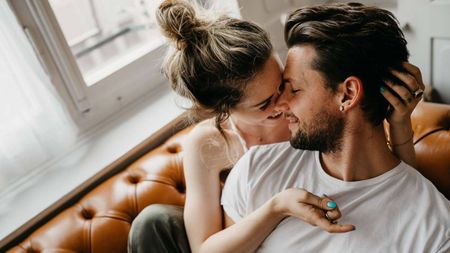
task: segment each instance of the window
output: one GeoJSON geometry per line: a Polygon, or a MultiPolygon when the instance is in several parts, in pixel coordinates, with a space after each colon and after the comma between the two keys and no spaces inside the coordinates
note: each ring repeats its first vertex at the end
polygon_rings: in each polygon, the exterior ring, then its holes
{"type": "Polygon", "coordinates": [[[82,0],[49,0],[50,5],[53,10],[71,51],[75,58],[86,85],[91,86],[112,73],[141,57],[153,49],[161,40],[152,15],[160,1],[110,0],[106,1],[82,0]],[[83,19],[79,19],[82,15],[83,19]]]}
{"type": "MultiPolygon", "coordinates": [[[[74,189],[94,176],[101,170],[147,138],[183,112],[174,101],[184,103],[170,89],[160,71],[161,63],[165,53],[164,39],[157,31],[152,14],[161,0],[9,0],[0,2],[0,52],[4,60],[0,62],[1,98],[5,105],[0,111],[0,116],[5,122],[0,127],[0,239],[6,236],[8,240],[15,237],[13,230],[23,231],[36,225],[36,220],[30,220],[74,189]],[[68,113],[77,124],[73,123],[68,113]]],[[[237,4],[226,1],[223,5],[231,5],[238,14],[237,4]]],[[[210,3],[204,0],[197,0],[203,4],[210,3]]]]}
{"type": "Polygon", "coordinates": [[[59,0],[37,1],[20,1],[10,0],[10,3],[40,59],[58,90],[67,103],[73,117],[81,129],[86,129],[96,124],[131,103],[139,99],[142,94],[147,94],[165,82],[160,70],[161,63],[165,52],[164,41],[155,24],[154,13],[161,0],[59,0]]]}

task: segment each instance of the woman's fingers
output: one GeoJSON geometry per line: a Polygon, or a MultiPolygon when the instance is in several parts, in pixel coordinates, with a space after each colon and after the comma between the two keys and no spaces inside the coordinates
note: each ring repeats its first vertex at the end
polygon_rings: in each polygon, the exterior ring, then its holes
{"type": "MultiPolygon", "coordinates": [[[[402,72],[395,70],[391,70],[392,74],[395,76],[405,84],[405,86],[410,92],[411,93],[415,90],[419,88],[421,88],[420,87],[417,81],[414,76],[406,72],[402,72]]],[[[399,83],[398,85],[400,85],[399,83]]]]}
{"type": "Polygon", "coordinates": [[[319,221],[320,220],[324,219],[329,221],[329,223],[334,224],[338,223],[335,221],[342,217],[342,215],[338,207],[336,202],[326,195],[325,196],[325,193],[323,197],[319,197],[313,194],[306,191],[305,192],[305,200],[302,202],[305,204],[309,204],[321,210],[320,214],[316,217],[319,221]]]}
{"type": "Polygon", "coordinates": [[[327,202],[327,206],[330,207],[330,203],[335,203],[331,205],[333,205],[336,207],[331,209],[332,210],[325,211],[325,216],[331,223],[336,224],[338,219],[342,216],[340,211],[335,201],[331,199],[328,195],[324,194],[322,195],[325,196],[321,199],[324,199],[324,202],[327,202]]]}
{"type": "Polygon", "coordinates": [[[330,233],[342,233],[349,232],[355,230],[355,226],[354,226],[350,224],[335,224],[328,220],[328,219],[320,217],[318,217],[316,221],[316,225],[322,229],[330,233]]]}
{"type": "Polygon", "coordinates": [[[335,202],[326,196],[322,197],[317,196],[305,190],[301,189],[303,191],[302,196],[302,200],[301,202],[312,205],[320,209],[329,211],[335,209],[337,206],[336,202],[335,202]]]}
{"type": "MultiPolygon", "coordinates": [[[[294,216],[314,226],[318,226],[320,228],[330,233],[342,233],[349,232],[355,230],[354,226],[350,224],[339,224],[333,220],[328,218],[326,214],[336,211],[335,210],[329,211],[323,210],[315,206],[305,203],[301,203],[296,209],[293,213],[293,217],[294,216]]],[[[340,218],[340,213],[339,216],[340,218]]]]}
{"type": "Polygon", "coordinates": [[[325,217],[330,221],[333,223],[336,223],[338,219],[342,217],[340,210],[337,208],[333,209],[335,210],[327,211],[325,213],[325,217]]]}
{"type": "Polygon", "coordinates": [[[330,211],[326,211],[318,209],[313,209],[309,214],[308,222],[313,225],[317,226],[323,230],[324,230],[330,233],[342,233],[349,232],[355,230],[355,226],[354,226],[350,224],[339,224],[328,218],[325,212],[328,214],[329,213],[335,211],[335,210],[330,211]]]}
{"type": "Polygon", "coordinates": [[[414,76],[418,84],[420,89],[425,89],[425,85],[424,85],[420,69],[416,66],[410,63],[404,61],[403,66],[410,74],[414,76]]]}
{"type": "Polygon", "coordinates": [[[389,103],[390,105],[394,107],[394,110],[396,110],[400,112],[402,112],[406,110],[406,106],[402,101],[401,99],[400,99],[392,93],[386,88],[381,86],[380,91],[389,103]]]}
{"type": "Polygon", "coordinates": [[[392,73],[395,76],[404,83],[405,87],[406,88],[407,88],[413,98],[421,98],[422,95],[425,88],[425,86],[423,82],[421,73],[420,69],[413,65],[407,62],[404,62],[403,65],[406,71],[401,71],[393,70],[392,73]]]}
{"type": "MultiPolygon", "coordinates": [[[[414,98],[410,91],[405,87],[404,86],[393,83],[392,81],[387,80],[386,79],[385,84],[401,98],[401,100],[390,98],[392,99],[388,100],[395,108],[395,109],[400,108],[402,104],[406,105],[410,103],[414,100],[414,98]]],[[[384,89],[383,91],[383,95],[390,93],[393,97],[394,95],[388,89],[384,89]]]]}
{"type": "Polygon", "coordinates": [[[394,109],[387,119],[389,123],[401,122],[405,122],[405,120],[410,120],[410,115],[416,106],[421,100],[424,88],[421,72],[417,67],[407,62],[403,62],[404,71],[393,70],[392,74],[399,79],[403,83],[394,83],[393,81],[387,80],[384,82],[387,87],[381,86],[380,91],[382,94],[394,109]]]}
{"type": "Polygon", "coordinates": [[[336,202],[332,199],[325,195],[322,197],[317,196],[301,188],[291,188],[281,193],[281,205],[287,206],[287,210],[286,214],[296,217],[314,226],[318,226],[322,229],[331,233],[342,233],[351,231],[356,228],[352,225],[347,224],[345,225],[337,224],[336,220],[341,218],[341,213],[336,202]],[[292,201],[294,197],[295,202],[292,201]]]}

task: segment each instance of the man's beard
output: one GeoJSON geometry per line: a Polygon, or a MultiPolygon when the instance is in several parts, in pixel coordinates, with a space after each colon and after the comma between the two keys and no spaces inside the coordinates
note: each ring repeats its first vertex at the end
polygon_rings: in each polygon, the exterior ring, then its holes
{"type": "Polygon", "coordinates": [[[345,123],[343,118],[332,114],[326,111],[323,111],[318,114],[311,122],[300,125],[294,137],[290,139],[291,146],[297,149],[310,150],[317,150],[324,153],[336,152],[341,150],[341,146],[345,123]]]}

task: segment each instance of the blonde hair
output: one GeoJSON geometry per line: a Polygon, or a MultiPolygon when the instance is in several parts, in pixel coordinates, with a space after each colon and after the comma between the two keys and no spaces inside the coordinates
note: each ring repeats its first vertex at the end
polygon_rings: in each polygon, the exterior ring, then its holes
{"type": "Polygon", "coordinates": [[[172,50],[168,53],[163,66],[164,72],[170,81],[174,91],[193,102],[191,110],[196,115],[201,117],[210,116],[215,116],[217,128],[222,132],[220,124],[228,118],[230,109],[239,103],[244,93],[248,82],[262,69],[272,52],[272,47],[268,35],[264,30],[254,23],[229,17],[224,15],[214,18],[202,15],[205,10],[194,4],[183,0],[166,0],[159,7],[156,14],[157,21],[163,33],[172,43],[172,50]]]}

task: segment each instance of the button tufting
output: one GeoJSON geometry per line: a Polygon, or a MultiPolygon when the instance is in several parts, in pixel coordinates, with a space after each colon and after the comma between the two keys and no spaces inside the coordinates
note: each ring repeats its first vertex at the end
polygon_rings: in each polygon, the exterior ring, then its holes
{"type": "Polygon", "coordinates": [[[166,148],[168,152],[173,154],[178,153],[181,151],[181,146],[178,144],[172,144],[168,146],[166,147],[168,148],[166,148]]]}
{"type": "Polygon", "coordinates": [[[82,217],[89,220],[90,218],[91,220],[94,216],[94,215],[93,211],[89,211],[89,210],[83,208],[82,212],[81,213],[82,217]]]}
{"type": "Polygon", "coordinates": [[[185,185],[181,182],[176,183],[176,186],[175,186],[178,192],[181,193],[185,193],[186,187],[185,189],[185,185]]]}
{"type": "Polygon", "coordinates": [[[136,175],[135,175],[130,174],[128,177],[129,182],[132,184],[136,184],[140,182],[140,176],[136,175]]]}

